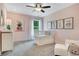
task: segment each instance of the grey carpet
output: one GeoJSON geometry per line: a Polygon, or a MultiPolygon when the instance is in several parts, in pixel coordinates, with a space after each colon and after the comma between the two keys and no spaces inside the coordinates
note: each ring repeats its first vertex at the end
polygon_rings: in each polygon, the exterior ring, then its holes
{"type": "Polygon", "coordinates": [[[27,42],[21,43],[17,45],[16,45],[14,49],[12,50],[14,51],[10,51],[3,54],[3,56],[52,56],[53,54],[53,44],[44,45],[40,46],[35,45],[34,42],[35,41],[31,41],[27,42]]]}

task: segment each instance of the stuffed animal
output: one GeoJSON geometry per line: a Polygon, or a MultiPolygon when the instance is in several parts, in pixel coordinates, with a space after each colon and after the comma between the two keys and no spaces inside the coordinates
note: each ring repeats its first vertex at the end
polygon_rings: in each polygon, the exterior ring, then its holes
{"type": "Polygon", "coordinates": [[[76,55],[79,55],[79,45],[75,44],[76,43],[71,43],[69,46],[69,52],[76,55]]]}

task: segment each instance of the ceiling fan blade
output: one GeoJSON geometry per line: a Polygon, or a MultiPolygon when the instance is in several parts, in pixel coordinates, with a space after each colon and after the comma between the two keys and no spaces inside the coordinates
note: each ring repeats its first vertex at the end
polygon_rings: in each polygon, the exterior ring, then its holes
{"type": "Polygon", "coordinates": [[[30,7],[35,8],[35,6],[26,5],[26,7],[30,7]]]}
{"type": "Polygon", "coordinates": [[[46,11],[42,10],[40,11],[44,13],[46,11]]]}
{"type": "Polygon", "coordinates": [[[44,6],[41,8],[51,8],[51,6],[44,6]]]}

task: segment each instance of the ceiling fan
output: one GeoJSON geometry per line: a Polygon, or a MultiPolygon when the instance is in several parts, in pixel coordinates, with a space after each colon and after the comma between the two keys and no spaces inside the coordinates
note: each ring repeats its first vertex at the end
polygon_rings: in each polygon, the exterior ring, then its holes
{"type": "Polygon", "coordinates": [[[36,3],[34,6],[28,5],[25,6],[28,7],[34,8],[34,10],[38,11],[42,11],[40,12],[45,13],[44,9],[51,8],[51,6],[43,6],[42,3],[36,3]]]}

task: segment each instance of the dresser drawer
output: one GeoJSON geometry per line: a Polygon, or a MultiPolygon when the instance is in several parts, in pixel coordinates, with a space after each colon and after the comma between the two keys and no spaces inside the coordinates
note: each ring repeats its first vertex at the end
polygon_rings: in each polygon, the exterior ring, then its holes
{"type": "Polygon", "coordinates": [[[12,50],[13,48],[13,44],[12,33],[3,33],[2,36],[2,51],[12,50]]]}

